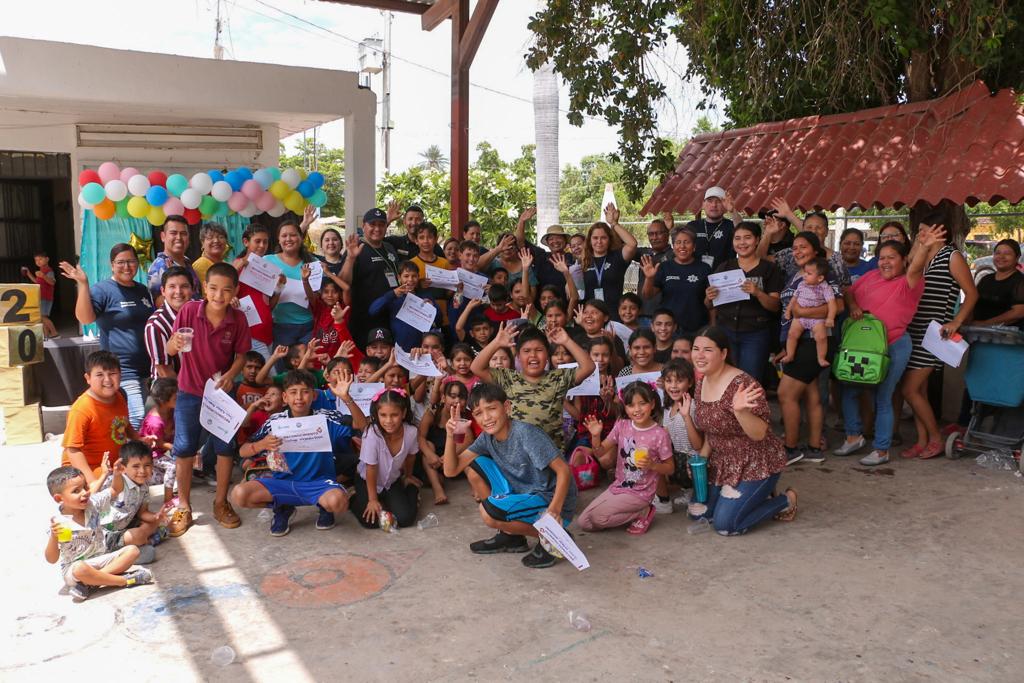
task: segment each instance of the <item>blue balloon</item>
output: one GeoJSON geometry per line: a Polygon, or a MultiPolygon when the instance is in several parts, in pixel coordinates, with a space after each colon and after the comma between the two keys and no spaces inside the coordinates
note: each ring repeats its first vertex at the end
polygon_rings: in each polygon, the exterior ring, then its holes
{"type": "Polygon", "coordinates": [[[243,180],[248,180],[253,178],[253,172],[247,167],[240,167],[235,171],[238,173],[245,179],[243,180]]]}
{"type": "Polygon", "coordinates": [[[224,180],[229,183],[234,191],[240,191],[243,184],[246,179],[236,171],[230,171],[224,175],[224,180]]]}
{"type": "Polygon", "coordinates": [[[253,179],[260,183],[261,187],[265,190],[269,189],[270,185],[274,182],[273,176],[268,169],[258,169],[253,175],[253,179]]]}
{"type": "Polygon", "coordinates": [[[307,179],[300,182],[297,187],[297,191],[301,194],[301,196],[308,199],[316,190],[311,183],[307,179]]]}
{"type": "Polygon", "coordinates": [[[155,185],[150,187],[146,194],[146,200],[151,206],[162,207],[168,198],[168,194],[165,188],[157,185],[155,185]]]}
{"type": "Polygon", "coordinates": [[[209,170],[207,173],[211,179],[214,183],[224,180],[224,174],[219,170],[209,170]]]}
{"type": "Polygon", "coordinates": [[[320,173],[315,171],[308,175],[306,181],[312,184],[314,190],[321,189],[324,184],[325,180],[324,176],[320,173]]]}

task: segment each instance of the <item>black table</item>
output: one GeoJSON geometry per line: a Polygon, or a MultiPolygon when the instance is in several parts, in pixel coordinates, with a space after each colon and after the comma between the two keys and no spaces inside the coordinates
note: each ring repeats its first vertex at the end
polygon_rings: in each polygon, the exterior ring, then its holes
{"type": "Polygon", "coordinates": [[[69,406],[85,391],[84,371],[85,359],[90,353],[100,350],[99,338],[72,337],[68,338],[47,339],[44,343],[44,361],[33,366],[36,381],[41,390],[41,405],[47,407],[69,406]]]}

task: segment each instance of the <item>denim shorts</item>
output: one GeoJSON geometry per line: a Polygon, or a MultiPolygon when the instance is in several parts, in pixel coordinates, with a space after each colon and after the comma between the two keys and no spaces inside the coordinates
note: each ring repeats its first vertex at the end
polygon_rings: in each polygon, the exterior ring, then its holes
{"type": "MultiPolygon", "coordinates": [[[[175,431],[172,452],[172,458],[190,458],[196,455],[201,445],[201,437],[204,430],[200,423],[200,413],[202,402],[202,397],[179,390],[174,411],[175,431]]],[[[218,456],[232,456],[235,451],[234,439],[227,443],[210,434],[207,442],[218,456]]]]}

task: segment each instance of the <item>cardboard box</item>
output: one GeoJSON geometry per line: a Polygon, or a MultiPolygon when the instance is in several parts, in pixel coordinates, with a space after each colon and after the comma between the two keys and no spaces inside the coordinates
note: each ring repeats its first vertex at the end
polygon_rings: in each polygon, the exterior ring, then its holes
{"type": "Polygon", "coordinates": [[[43,327],[41,323],[32,325],[16,325],[0,326],[0,367],[7,368],[43,362],[43,327]]]}
{"type": "Polygon", "coordinates": [[[25,283],[5,283],[0,285],[0,324],[7,325],[29,325],[40,322],[41,318],[40,299],[40,285],[25,283]]]}
{"type": "Polygon", "coordinates": [[[19,366],[12,368],[0,368],[0,406],[13,407],[22,407],[32,403],[39,402],[40,398],[39,386],[36,381],[32,366],[19,366]]]}
{"type": "Polygon", "coordinates": [[[42,432],[40,406],[37,402],[23,407],[0,407],[0,442],[10,446],[42,443],[42,432]]]}

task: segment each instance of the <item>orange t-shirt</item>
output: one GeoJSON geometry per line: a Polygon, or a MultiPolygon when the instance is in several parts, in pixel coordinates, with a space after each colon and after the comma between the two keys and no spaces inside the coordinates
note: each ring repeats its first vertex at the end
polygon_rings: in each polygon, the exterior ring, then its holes
{"type": "MultiPolygon", "coordinates": [[[[82,450],[90,467],[96,468],[101,466],[104,452],[109,451],[112,460],[118,458],[120,446],[128,441],[128,407],[125,397],[119,392],[110,403],[105,403],[94,398],[86,391],[73,404],[69,413],[62,445],[66,448],[76,448],[82,450]]],[[[71,465],[67,457],[63,456],[62,465],[71,465]]]]}

